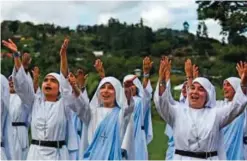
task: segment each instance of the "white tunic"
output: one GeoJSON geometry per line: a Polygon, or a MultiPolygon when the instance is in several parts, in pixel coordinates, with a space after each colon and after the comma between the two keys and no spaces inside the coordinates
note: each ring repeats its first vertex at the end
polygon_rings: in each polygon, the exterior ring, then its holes
{"type": "MultiPolygon", "coordinates": [[[[245,111],[245,117],[244,130],[244,136],[247,137],[247,108],[245,111]]],[[[244,159],[247,160],[247,144],[244,144],[244,159]]]]}
{"type": "MultiPolygon", "coordinates": [[[[80,99],[82,105],[80,106],[75,106],[81,108],[80,111],[79,116],[82,120],[85,125],[88,126],[88,142],[89,144],[92,142],[94,135],[95,132],[97,128],[107,115],[111,112],[113,108],[100,107],[98,108],[90,108],[88,104],[89,103],[86,103],[84,99],[80,99]]],[[[128,108],[121,109],[120,111],[119,118],[120,128],[120,132],[122,135],[126,129],[126,124],[128,124],[130,115],[134,107],[134,105],[133,100],[128,108]]],[[[123,135],[121,136],[121,140],[123,140],[123,135]]]]}
{"type": "MultiPolygon", "coordinates": [[[[188,108],[188,105],[184,104],[178,104],[172,105],[169,100],[169,91],[167,90],[163,93],[161,97],[158,94],[158,86],[157,86],[154,100],[156,105],[157,110],[167,122],[173,129],[174,139],[175,145],[175,149],[187,151],[198,152],[205,152],[218,151],[218,147],[220,134],[220,130],[228,124],[241,113],[244,109],[247,103],[247,99],[243,94],[241,89],[237,92],[231,105],[227,106],[223,108],[208,108],[198,109],[188,108]]],[[[197,160],[197,158],[188,157],[176,154],[174,156],[174,160],[188,160],[193,159],[197,160]]],[[[218,159],[218,155],[207,159],[218,159]]],[[[167,84],[167,89],[169,89],[170,83],[167,84]]]]}
{"type": "MultiPolygon", "coordinates": [[[[2,144],[3,142],[4,146],[8,146],[8,144],[7,139],[6,141],[7,136],[4,136],[6,128],[6,118],[8,114],[9,102],[9,86],[8,81],[5,76],[4,77],[1,73],[1,126],[0,139],[2,144]]],[[[7,160],[6,154],[5,152],[5,148],[3,147],[1,147],[1,151],[0,152],[1,156],[1,160],[7,160]]]]}
{"type": "MultiPolygon", "coordinates": [[[[15,88],[17,93],[20,97],[23,103],[28,105],[29,109],[26,110],[31,112],[31,127],[32,139],[46,141],[59,141],[66,140],[67,134],[68,136],[68,131],[74,131],[72,130],[68,130],[68,120],[71,119],[72,113],[69,107],[75,105],[73,104],[77,98],[71,96],[71,91],[67,89],[69,87],[68,83],[65,85],[64,83],[68,81],[66,81],[63,79],[59,82],[60,88],[65,89],[61,91],[61,97],[58,101],[54,102],[45,101],[43,94],[34,95],[31,85],[25,82],[29,81],[28,80],[23,68],[22,66],[17,73],[14,69],[13,77],[15,88]]],[[[58,148],[48,147],[31,144],[27,159],[30,160],[37,160],[35,159],[44,160],[61,160],[61,159],[65,160],[69,159],[68,150],[65,144],[62,148],[58,148]]]]}
{"type": "Polygon", "coordinates": [[[9,109],[8,126],[8,140],[10,148],[11,159],[16,160],[24,160],[26,159],[29,145],[28,130],[28,123],[29,125],[28,117],[29,111],[28,113],[27,109],[24,104],[22,104],[20,97],[16,94],[10,94],[10,104],[9,109]],[[22,122],[26,123],[26,126],[12,126],[12,122],[22,122]]]}
{"type": "MultiPolygon", "coordinates": [[[[88,100],[84,97],[80,97],[77,102],[76,100],[76,106],[73,106],[71,110],[76,111],[79,117],[83,122],[83,127],[87,127],[88,128],[82,132],[85,133],[81,137],[87,137],[87,141],[81,141],[86,144],[82,146],[84,151],[86,149],[86,145],[90,145],[91,144],[94,137],[95,132],[103,119],[114,109],[112,108],[101,107],[96,104],[99,104],[95,102],[99,101],[96,93],[94,97],[92,100],[90,106],[88,100]],[[73,107],[74,107],[79,109],[73,109],[73,107]],[[86,132],[88,134],[84,135],[86,132]]],[[[132,136],[133,132],[133,126],[132,124],[134,124],[133,117],[132,113],[134,109],[134,101],[132,98],[128,107],[127,105],[124,107],[120,107],[121,109],[119,114],[120,136],[120,140],[122,144],[122,148],[128,151],[133,148],[131,144],[133,143],[129,141],[132,136]],[[127,130],[127,127],[128,124],[131,124],[128,128],[127,130]]],[[[124,98],[122,91],[123,92],[121,85],[119,81],[118,80],[116,85],[112,82],[115,89],[116,93],[117,102],[121,104],[118,104],[121,106],[126,103],[128,102],[124,98]]],[[[104,83],[102,82],[113,79],[114,78],[103,78],[105,79],[101,81],[100,86],[104,83]]],[[[82,155],[80,155],[80,159],[84,159],[82,155]]],[[[97,93],[99,89],[99,87],[98,86],[98,90],[95,92],[97,93]]],[[[81,140],[82,140],[86,138],[81,138],[81,140]]],[[[114,79],[116,82],[115,78],[114,79]]]]}

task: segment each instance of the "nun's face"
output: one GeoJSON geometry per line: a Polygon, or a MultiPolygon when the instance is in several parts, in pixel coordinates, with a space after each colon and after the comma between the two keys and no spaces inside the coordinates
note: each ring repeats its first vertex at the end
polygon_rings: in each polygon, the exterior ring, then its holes
{"type": "Polygon", "coordinates": [[[233,101],[232,100],[235,94],[235,90],[234,89],[231,85],[227,80],[225,80],[223,85],[224,97],[225,98],[229,100],[229,101],[233,101]]]}
{"type": "Polygon", "coordinates": [[[104,107],[114,107],[115,105],[115,101],[116,99],[115,94],[115,90],[113,86],[111,85],[113,84],[107,83],[103,84],[100,88],[100,98],[101,102],[103,102],[104,107]]]}
{"type": "Polygon", "coordinates": [[[54,77],[50,75],[47,75],[44,80],[42,84],[42,90],[45,96],[53,97],[57,97],[59,92],[59,84],[58,80],[54,77]]]}
{"type": "Polygon", "coordinates": [[[187,86],[187,82],[185,82],[182,88],[182,93],[183,97],[187,98],[185,97],[187,97],[187,92],[186,88],[187,86]]]}
{"type": "Polygon", "coordinates": [[[189,91],[189,103],[192,108],[198,108],[196,109],[203,108],[207,99],[207,94],[206,90],[198,83],[196,82],[194,83],[193,83],[189,91]]]}
{"type": "Polygon", "coordinates": [[[133,92],[133,96],[137,95],[137,88],[134,84],[132,80],[128,80],[126,81],[125,81],[123,85],[125,89],[126,88],[131,88],[132,92],[133,92]]]}

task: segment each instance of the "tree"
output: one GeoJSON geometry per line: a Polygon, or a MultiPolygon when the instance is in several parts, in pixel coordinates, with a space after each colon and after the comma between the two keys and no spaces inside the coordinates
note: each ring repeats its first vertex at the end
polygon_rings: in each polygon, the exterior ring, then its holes
{"type": "Polygon", "coordinates": [[[10,31],[11,31],[15,34],[17,31],[19,27],[19,21],[12,21],[14,22],[10,23],[9,27],[10,31]]]}
{"type": "Polygon", "coordinates": [[[221,27],[222,25],[222,30],[221,34],[225,34],[228,33],[228,42],[230,43],[234,42],[234,39],[239,37],[238,36],[241,34],[247,32],[247,2],[245,1],[239,1],[234,2],[228,1],[197,1],[195,2],[199,4],[197,9],[198,19],[200,20],[204,20],[210,18],[217,20],[219,20],[221,27]]]}
{"type": "Polygon", "coordinates": [[[199,22],[197,30],[197,35],[198,39],[200,37],[208,38],[208,29],[204,21],[200,22],[199,22]]]}

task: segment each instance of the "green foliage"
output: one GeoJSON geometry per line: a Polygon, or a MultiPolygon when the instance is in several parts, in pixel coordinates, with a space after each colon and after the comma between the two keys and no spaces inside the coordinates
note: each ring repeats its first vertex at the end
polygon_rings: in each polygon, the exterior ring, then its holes
{"type": "MultiPolygon", "coordinates": [[[[236,44],[222,44],[218,41],[207,37],[207,28],[204,22],[202,21],[198,30],[198,34],[194,35],[188,32],[163,28],[154,32],[151,28],[144,26],[141,19],[140,23],[127,25],[126,23],[120,23],[118,19],[109,19],[108,25],[100,25],[88,26],[78,25],[75,31],[66,27],[62,27],[51,24],[41,24],[35,25],[31,22],[9,21],[3,21],[1,24],[2,33],[1,38],[6,39],[11,38],[17,44],[18,48],[21,52],[29,52],[32,56],[32,63],[31,67],[36,66],[40,67],[42,76],[52,71],[59,72],[60,60],[59,52],[63,41],[66,35],[70,38],[69,46],[67,52],[70,71],[75,71],[79,68],[83,68],[88,73],[90,73],[89,79],[90,79],[89,95],[91,96],[97,85],[97,81],[92,81],[99,76],[92,74],[96,72],[93,65],[96,58],[92,51],[104,51],[104,56],[100,57],[104,63],[105,70],[107,76],[114,76],[121,80],[126,74],[133,73],[136,68],[142,69],[142,60],[145,56],[150,55],[154,63],[151,72],[153,86],[156,81],[160,58],[163,55],[168,55],[172,60],[172,67],[173,71],[182,71],[179,74],[172,72],[172,84],[176,85],[184,82],[184,62],[187,58],[191,58],[193,62],[199,66],[201,75],[209,78],[218,85],[221,85],[224,79],[230,76],[237,76],[235,68],[236,63],[241,60],[247,60],[247,49],[246,45],[236,44]]],[[[2,73],[8,75],[12,72],[13,66],[12,60],[8,58],[2,58],[1,63],[2,73]]],[[[216,13],[204,7],[210,3],[204,2],[200,2],[198,14],[203,14],[207,9],[207,13],[199,19],[205,19],[208,13],[212,17],[216,13]]],[[[238,41],[245,42],[246,37],[235,35],[238,41]]],[[[2,53],[6,53],[8,51],[4,48],[0,48],[2,53]]]]}
{"type": "Polygon", "coordinates": [[[222,34],[226,34],[229,33],[228,39],[229,43],[238,44],[246,44],[247,40],[246,37],[241,37],[240,34],[245,33],[247,32],[247,10],[246,5],[247,7],[247,2],[243,1],[239,1],[233,2],[235,1],[215,1],[213,2],[209,1],[197,1],[198,5],[197,14],[198,12],[198,19],[201,20],[205,20],[209,18],[216,19],[214,20],[219,20],[220,24],[222,27],[222,34]]]}

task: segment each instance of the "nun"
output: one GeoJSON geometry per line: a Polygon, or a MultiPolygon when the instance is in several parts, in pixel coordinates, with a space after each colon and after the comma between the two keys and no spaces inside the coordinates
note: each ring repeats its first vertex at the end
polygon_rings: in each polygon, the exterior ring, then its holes
{"type": "Polygon", "coordinates": [[[126,76],[125,76],[123,81],[124,85],[124,88],[132,88],[133,94],[133,98],[135,103],[134,112],[134,139],[135,149],[134,157],[135,155],[135,160],[148,160],[147,140],[145,131],[144,122],[144,117],[147,110],[147,109],[144,108],[150,108],[149,104],[150,100],[150,93],[146,90],[145,92],[143,86],[137,77],[138,76],[132,75],[128,75],[126,76]]]}
{"type": "MultiPolygon", "coordinates": [[[[244,142],[243,144],[244,131],[245,113],[242,113],[242,114],[232,121],[233,122],[222,129],[222,130],[224,137],[224,148],[226,153],[225,153],[227,160],[244,160],[244,148],[243,150],[244,142]]],[[[215,103],[217,103],[216,107],[225,107],[232,102],[238,88],[240,88],[241,83],[241,79],[240,79],[236,77],[231,77],[224,80],[223,88],[224,92],[224,98],[226,98],[222,101],[218,101],[215,103]]]]}
{"type": "Polygon", "coordinates": [[[84,160],[122,160],[122,153],[121,146],[123,142],[125,135],[126,131],[128,131],[127,127],[132,115],[134,108],[134,103],[130,89],[124,90],[121,85],[120,81],[113,77],[106,77],[101,80],[99,85],[90,103],[91,104],[87,104],[85,98],[81,99],[81,105],[76,107],[81,107],[80,113],[77,114],[82,120],[84,124],[88,127],[88,146],[83,155],[84,160]]]}
{"type": "Polygon", "coordinates": [[[150,72],[152,68],[153,64],[153,63],[150,57],[145,57],[143,60],[143,83],[144,95],[144,107],[143,111],[144,123],[144,129],[146,137],[146,141],[147,145],[152,141],[153,137],[152,117],[151,112],[152,104],[151,104],[153,89],[151,85],[150,76],[150,72]]]}
{"type": "MultiPolygon", "coordinates": [[[[173,130],[175,150],[174,160],[206,159],[218,160],[218,148],[220,134],[220,130],[232,122],[232,120],[243,113],[247,104],[247,99],[241,88],[238,88],[231,104],[221,108],[212,108],[216,106],[216,101],[215,88],[208,79],[201,77],[192,80],[192,64],[190,60],[187,60],[185,64],[185,69],[189,87],[187,103],[183,104],[179,103],[174,105],[169,102],[169,95],[168,90],[170,87],[170,83],[165,82],[166,79],[164,74],[166,72],[168,63],[162,60],[159,69],[164,72],[159,74],[159,80],[156,89],[154,99],[157,110],[161,113],[161,117],[166,120],[173,130]]],[[[247,65],[241,80],[241,83],[246,86],[247,84],[247,65]]]]}
{"type": "Polygon", "coordinates": [[[10,97],[9,90],[8,81],[5,76],[1,74],[1,131],[0,135],[1,143],[1,150],[0,152],[1,156],[1,160],[5,160],[9,159],[6,155],[6,151],[4,151],[8,148],[4,148],[8,146],[8,141],[7,137],[9,137],[3,132],[6,131],[6,119],[8,114],[9,102],[9,95],[10,97]]]}
{"type": "Polygon", "coordinates": [[[61,64],[61,74],[54,73],[50,73],[46,75],[42,84],[42,89],[41,94],[35,95],[33,91],[33,87],[28,83],[28,78],[23,67],[21,63],[20,56],[17,49],[16,45],[9,39],[9,41],[3,41],[3,45],[12,50],[14,57],[15,66],[12,74],[13,78],[14,86],[17,94],[20,98],[23,104],[26,104],[26,111],[29,111],[31,118],[31,145],[28,153],[27,160],[68,160],[69,158],[68,149],[72,148],[76,143],[76,133],[73,133],[73,127],[71,119],[72,119],[72,112],[70,108],[75,105],[76,101],[82,97],[80,92],[72,95],[72,89],[68,81],[65,77],[69,74],[65,73],[68,71],[67,64],[66,49],[68,44],[68,40],[66,38],[60,52],[61,64]]]}
{"type": "Polygon", "coordinates": [[[28,128],[29,126],[29,111],[27,111],[28,107],[24,107],[28,105],[23,104],[19,96],[17,95],[14,87],[13,78],[11,75],[8,79],[9,83],[10,97],[9,107],[8,111],[9,111],[8,115],[7,124],[8,125],[6,131],[9,137],[8,138],[9,147],[8,149],[10,156],[11,160],[26,160],[27,155],[29,148],[28,128]]]}
{"type": "MultiPolygon", "coordinates": [[[[174,141],[173,132],[171,126],[168,124],[166,124],[165,133],[167,135],[168,139],[168,147],[166,153],[166,160],[172,160],[174,155],[174,141]]],[[[187,97],[187,82],[186,80],[183,84],[181,91],[179,100],[178,102],[173,99],[172,95],[171,94],[170,100],[171,104],[175,104],[179,102],[181,103],[185,103],[185,101],[187,97]]]]}

